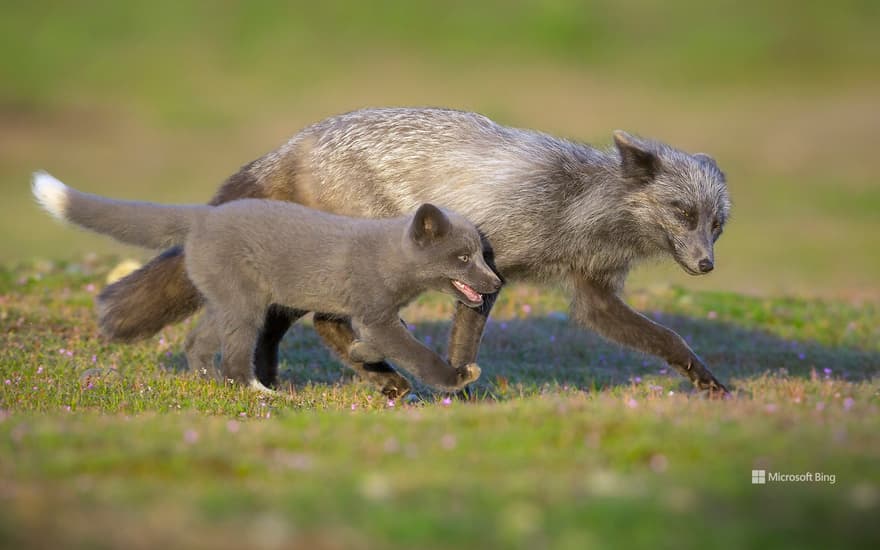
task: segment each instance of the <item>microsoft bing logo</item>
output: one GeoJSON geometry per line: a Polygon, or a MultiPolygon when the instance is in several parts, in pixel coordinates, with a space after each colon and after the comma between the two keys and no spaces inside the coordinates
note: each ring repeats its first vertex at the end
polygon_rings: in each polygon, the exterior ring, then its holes
{"type": "Polygon", "coordinates": [[[752,470],[752,484],[766,484],[766,470],[752,470]]]}

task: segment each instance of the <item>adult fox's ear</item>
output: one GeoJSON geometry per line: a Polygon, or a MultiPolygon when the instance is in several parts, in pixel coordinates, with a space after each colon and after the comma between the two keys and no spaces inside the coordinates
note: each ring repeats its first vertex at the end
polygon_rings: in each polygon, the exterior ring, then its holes
{"type": "Polygon", "coordinates": [[[660,170],[660,159],[655,153],[633,136],[621,130],[616,130],[613,134],[613,138],[620,155],[622,172],[625,178],[642,183],[646,183],[652,180],[660,170]]]}
{"type": "Polygon", "coordinates": [[[449,220],[445,214],[437,207],[429,203],[425,203],[419,207],[415,214],[411,223],[409,232],[412,239],[419,244],[425,244],[434,240],[442,237],[448,233],[451,225],[449,220]]]}
{"type": "Polygon", "coordinates": [[[692,156],[706,169],[717,172],[720,176],[723,181],[725,179],[725,175],[718,165],[714,158],[707,154],[703,153],[697,153],[692,156]]]}

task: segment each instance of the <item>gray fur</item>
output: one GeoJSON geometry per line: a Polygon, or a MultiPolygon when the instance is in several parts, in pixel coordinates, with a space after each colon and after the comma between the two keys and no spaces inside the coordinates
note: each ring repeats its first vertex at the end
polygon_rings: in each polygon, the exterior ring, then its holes
{"type": "MultiPolygon", "coordinates": [[[[662,357],[702,388],[724,388],[677,334],[633,311],[618,297],[629,270],[639,262],[654,257],[672,257],[689,273],[701,272],[700,260],[714,260],[712,243],[729,217],[730,203],[723,173],[708,155],[692,155],[659,142],[616,132],[614,148],[600,149],[537,132],[502,126],[479,114],[445,109],[368,109],[333,117],[302,130],[278,149],[244,166],[219,189],[214,201],[253,196],[295,201],[320,210],[347,215],[379,218],[401,215],[425,201],[453,209],[474,222],[491,244],[498,272],[506,279],[565,283],[574,290],[573,317],[611,340],[662,357]]],[[[195,309],[171,308],[158,299],[170,283],[160,284],[159,274],[176,259],[172,257],[124,280],[104,291],[102,324],[110,335],[142,335],[195,309]],[[152,305],[140,297],[147,293],[158,297],[152,305]]],[[[457,306],[449,347],[450,360],[455,366],[473,362],[493,296],[478,309],[457,306]]],[[[181,273],[174,280],[173,289],[196,304],[193,290],[181,273]]]]}
{"type": "Polygon", "coordinates": [[[257,341],[268,311],[281,305],[289,309],[288,317],[297,318],[311,311],[353,319],[365,350],[391,361],[434,387],[446,390],[460,389],[480,375],[476,364],[455,368],[413,338],[399,320],[398,309],[429,288],[444,292],[472,306],[483,302],[480,293],[494,294],[502,283],[483,259],[481,238],[475,227],[462,216],[424,203],[412,215],[380,220],[351,218],[319,212],[293,203],[245,198],[218,206],[169,206],[113,200],[82,193],[67,187],[64,218],[91,230],[136,244],[184,244],[186,272],[207,303],[207,313],[186,341],[187,355],[193,369],[206,368],[219,344],[222,349],[222,376],[249,385],[258,385],[253,361],[257,341]],[[472,289],[458,290],[455,283],[468,285],[472,289]],[[128,223],[118,215],[120,210],[128,215],[128,223]],[[157,228],[168,228],[164,235],[157,228]]]}

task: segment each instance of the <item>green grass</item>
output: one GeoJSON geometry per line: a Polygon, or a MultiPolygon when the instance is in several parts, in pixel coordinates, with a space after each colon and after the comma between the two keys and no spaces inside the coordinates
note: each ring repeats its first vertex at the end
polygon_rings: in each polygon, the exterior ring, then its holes
{"type": "MultiPolygon", "coordinates": [[[[501,297],[480,351],[483,376],[468,398],[436,395],[421,388],[414,398],[391,404],[349,376],[321,347],[308,323],[296,326],[283,344],[283,395],[268,397],[207,381],[186,371],[179,352],[188,324],[166,329],[159,336],[134,345],[110,344],[98,337],[91,302],[111,263],[94,258],[78,263],[28,262],[0,270],[0,499],[0,546],[128,547],[193,546],[219,548],[264,547],[462,548],[511,547],[587,548],[592,547],[876,547],[880,534],[874,519],[880,506],[880,392],[876,379],[880,365],[880,314],[875,307],[787,298],[754,298],[722,292],[689,292],[676,288],[630,293],[629,302],[684,334],[720,378],[735,388],[733,400],[712,401],[694,393],[660,362],[605,343],[565,320],[567,298],[558,290],[513,285],[501,297]],[[785,473],[820,472],[835,475],[835,482],[750,484],[752,468],[785,473]]],[[[404,311],[418,336],[442,352],[451,308],[444,296],[427,295],[404,311]]]]}

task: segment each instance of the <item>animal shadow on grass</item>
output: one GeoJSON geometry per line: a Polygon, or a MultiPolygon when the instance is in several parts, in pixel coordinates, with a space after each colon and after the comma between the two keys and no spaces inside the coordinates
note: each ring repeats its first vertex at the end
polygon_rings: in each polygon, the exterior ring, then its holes
{"type": "MultiPolygon", "coordinates": [[[[692,389],[691,384],[661,359],[629,350],[607,341],[567,320],[566,315],[504,320],[490,319],[486,327],[478,359],[482,372],[480,380],[471,386],[470,396],[495,395],[500,387],[533,394],[549,384],[584,390],[630,385],[649,375],[654,383],[680,390],[692,389]]],[[[832,346],[809,340],[786,339],[763,330],[744,328],[733,323],[660,313],[655,318],[684,337],[713,373],[732,390],[736,390],[736,380],[760,377],[768,373],[809,379],[813,375],[856,381],[874,378],[880,370],[880,352],[849,346],[832,346]]],[[[296,323],[280,345],[280,381],[282,388],[289,385],[295,389],[310,384],[332,384],[349,381],[353,376],[322,344],[310,323],[296,323]]],[[[430,321],[408,325],[417,338],[445,357],[450,322],[430,321]]],[[[185,371],[187,363],[181,353],[171,358],[162,357],[165,367],[185,371]]],[[[415,381],[415,394],[427,399],[440,394],[415,381]]]]}

